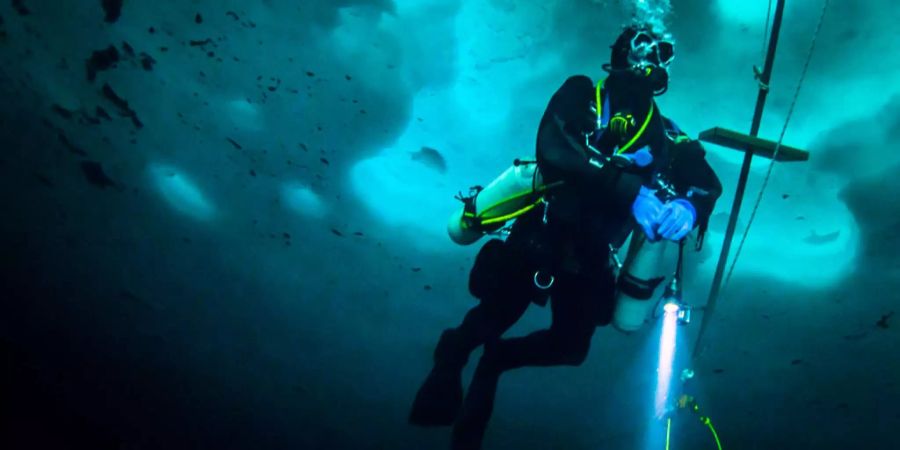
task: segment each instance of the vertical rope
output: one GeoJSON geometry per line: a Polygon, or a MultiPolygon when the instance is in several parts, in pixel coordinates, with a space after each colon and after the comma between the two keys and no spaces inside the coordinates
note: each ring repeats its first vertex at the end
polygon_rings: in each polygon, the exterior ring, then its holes
{"type": "Polygon", "coordinates": [[[773,170],[780,149],[789,124],[795,109],[796,104],[800,94],[802,86],[805,80],[816,45],[817,40],[829,6],[830,0],[824,0],[823,7],[810,47],[805,63],[784,124],[774,150],[774,153],[758,195],[747,226],[743,234],[735,255],[723,285],[722,291],[724,292],[728,285],[754,220],[773,170]]]}
{"type": "Polygon", "coordinates": [[[761,50],[762,55],[762,59],[765,60],[768,43],[769,33],[769,29],[771,21],[772,4],[772,0],[769,0],[768,5],[767,16],[765,24],[765,30],[763,35],[762,52],[761,50]]]}

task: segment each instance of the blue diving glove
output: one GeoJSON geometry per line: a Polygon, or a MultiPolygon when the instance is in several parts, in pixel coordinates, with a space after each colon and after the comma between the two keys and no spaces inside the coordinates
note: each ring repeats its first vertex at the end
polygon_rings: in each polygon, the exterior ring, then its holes
{"type": "Polygon", "coordinates": [[[667,202],[663,207],[661,213],[658,217],[658,224],[657,231],[662,238],[674,241],[678,241],[682,239],[693,229],[696,219],[697,214],[695,208],[689,201],[682,199],[678,199],[667,202]]]}
{"type": "Polygon", "coordinates": [[[653,156],[650,150],[649,146],[645,146],[633,153],[621,155],[630,160],[637,166],[641,168],[645,167],[649,165],[653,162],[653,156]]]}
{"type": "Polygon", "coordinates": [[[656,227],[658,217],[662,214],[664,206],[662,202],[656,196],[654,191],[646,187],[642,186],[632,206],[632,213],[637,222],[651,241],[657,240],[656,227]]]}

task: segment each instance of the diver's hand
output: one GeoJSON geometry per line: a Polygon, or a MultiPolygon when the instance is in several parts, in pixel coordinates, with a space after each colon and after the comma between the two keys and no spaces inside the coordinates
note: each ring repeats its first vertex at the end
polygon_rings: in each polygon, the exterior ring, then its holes
{"type": "Polygon", "coordinates": [[[638,167],[643,168],[651,164],[654,159],[649,146],[645,146],[632,153],[628,153],[620,156],[622,156],[638,167]]]}
{"type": "Polygon", "coordinates": [[[657,220],[658,224],[657,231],[662,238],[674,241],[680,241],[692,230],[695,223],[697,214],[695,208],[689,201],[682,199],[677,199],[668,202],[662,207],[662,211],[657,220]]]}
{"type": "Polygon", "coordinates": [[[655,194],[655,191],[643,186],[642,186],[638,195],[632,205],[632,214],[647,236],[652,241],[658,240],[656,231],[658,222],[657,218],[662,216],[664,209],[664,205],[655,194]]]}

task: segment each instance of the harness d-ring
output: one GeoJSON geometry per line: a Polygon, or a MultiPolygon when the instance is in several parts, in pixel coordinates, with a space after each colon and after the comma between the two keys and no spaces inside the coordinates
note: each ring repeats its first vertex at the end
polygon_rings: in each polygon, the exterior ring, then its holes
{"type": "Polygon", "coordinates": [[[549,275],[550,279],[548,283],[544,285],[541,284],[539,280],[540,271],[536,271],[533,278],[536,287],[542,290],[547,290],[551,288],[555,281],[555,277],[553,275],[549,275]]]}

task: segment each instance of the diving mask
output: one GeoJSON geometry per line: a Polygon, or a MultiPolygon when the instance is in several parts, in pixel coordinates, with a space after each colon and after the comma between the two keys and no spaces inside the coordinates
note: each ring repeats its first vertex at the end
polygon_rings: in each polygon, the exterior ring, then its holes
{"type": "Polygon", "coordinates": [[[671,63],[674,59],[674,43],[668,40],[663,39],[659,39],[649,32],[644,30],[640,30],[634,35],[630,41],[630,50],[628,54],[628,60],[632,67],[639,69],[643,71],[649,68],[656,68],[665,70],[671,63]]]}

